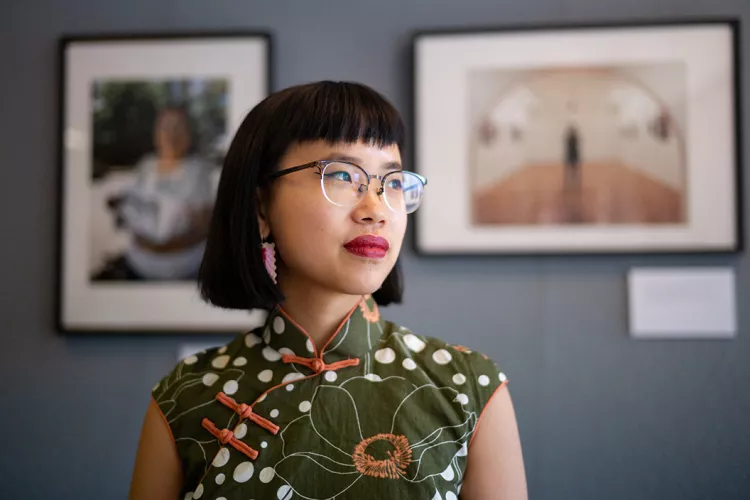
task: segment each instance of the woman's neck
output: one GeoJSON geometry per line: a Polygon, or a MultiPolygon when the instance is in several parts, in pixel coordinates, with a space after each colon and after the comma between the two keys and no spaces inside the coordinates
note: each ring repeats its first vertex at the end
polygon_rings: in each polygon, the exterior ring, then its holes
{"type": "Polygon", "coordinates": [[[285,296],[285,301],[282,305],[285,312],[299,325],[307,332],[318,349],[321,350],[336,331],[346,316],[361,299],[361,296],[349,295],[305,287],[289,286],[282,286],[282,291],[285,296]]]}
{"type": "Polygon", "coordinates": [[[180,159],[176,157],[160,157],[157,162],[157,169],[159,173],[166,174],[170,173],[178,168],[180,159]]]}

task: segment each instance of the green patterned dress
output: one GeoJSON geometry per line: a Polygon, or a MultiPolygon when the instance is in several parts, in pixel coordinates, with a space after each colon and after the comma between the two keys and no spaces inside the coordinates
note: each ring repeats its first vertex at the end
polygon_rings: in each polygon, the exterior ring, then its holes
{"type": "Polygon", "coordinates": [[[351,312],[320,353],[305,332],[280,307],[270,313],[263,327],[237,337],[230,344],[185,358],[153,389],[153,396],[167,421],[183,465],[185,483],[180,499],[234,500],[311,499],[458,499],[469,447],[482,411],[494,393],[506,383],[506,377],[490,359],[480,353],[425,337],[381,319],[374,300],[367,296],[351,312]]]}

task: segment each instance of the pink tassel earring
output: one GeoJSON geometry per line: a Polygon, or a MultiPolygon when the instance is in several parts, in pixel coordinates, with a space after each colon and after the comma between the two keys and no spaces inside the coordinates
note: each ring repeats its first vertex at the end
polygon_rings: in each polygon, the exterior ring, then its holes
{"type": "Polygon", "coordinates": [[[271,240],[270,242],[270,235],[269,238],[264,238],[261,245],[262,251],[262,258],[266,269],[269,275],[275,284],[277,283],[276,257],[275,244],[271,240]]]}

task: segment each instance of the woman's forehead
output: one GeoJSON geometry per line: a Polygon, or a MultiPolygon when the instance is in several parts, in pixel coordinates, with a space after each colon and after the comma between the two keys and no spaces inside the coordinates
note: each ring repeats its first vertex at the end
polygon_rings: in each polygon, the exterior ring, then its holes
{"type": "Polygon", "coordinates": [[[304,162],[319,160],[337,160],[357,163],[370,164],[375,166],[381,163],[400,163],[401,159],[400,151],[397,144],[383,145],[361,142],[342,142],[332,143],[319,140],[296,143],[291,146],[285,156],[285,163],[304,162]]]}

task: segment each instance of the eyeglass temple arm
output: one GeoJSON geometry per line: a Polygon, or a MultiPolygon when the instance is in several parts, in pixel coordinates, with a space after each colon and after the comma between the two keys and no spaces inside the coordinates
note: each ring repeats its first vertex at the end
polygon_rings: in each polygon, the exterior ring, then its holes
{"type": "Polygon", "coordinates": [[[428,179],[425,177],[417,173],[413,172],[410,172],[414,175],[421,181],[423,185],[426,185],[428,183],[428,179]]]}
{"type": "Polygon", "coordinates": [[[269,181],[291,173],[307,169],[321,166],[321,162],[316,161],[306,164],[278,171],[267,175],[266,177],[269,181]]]}

